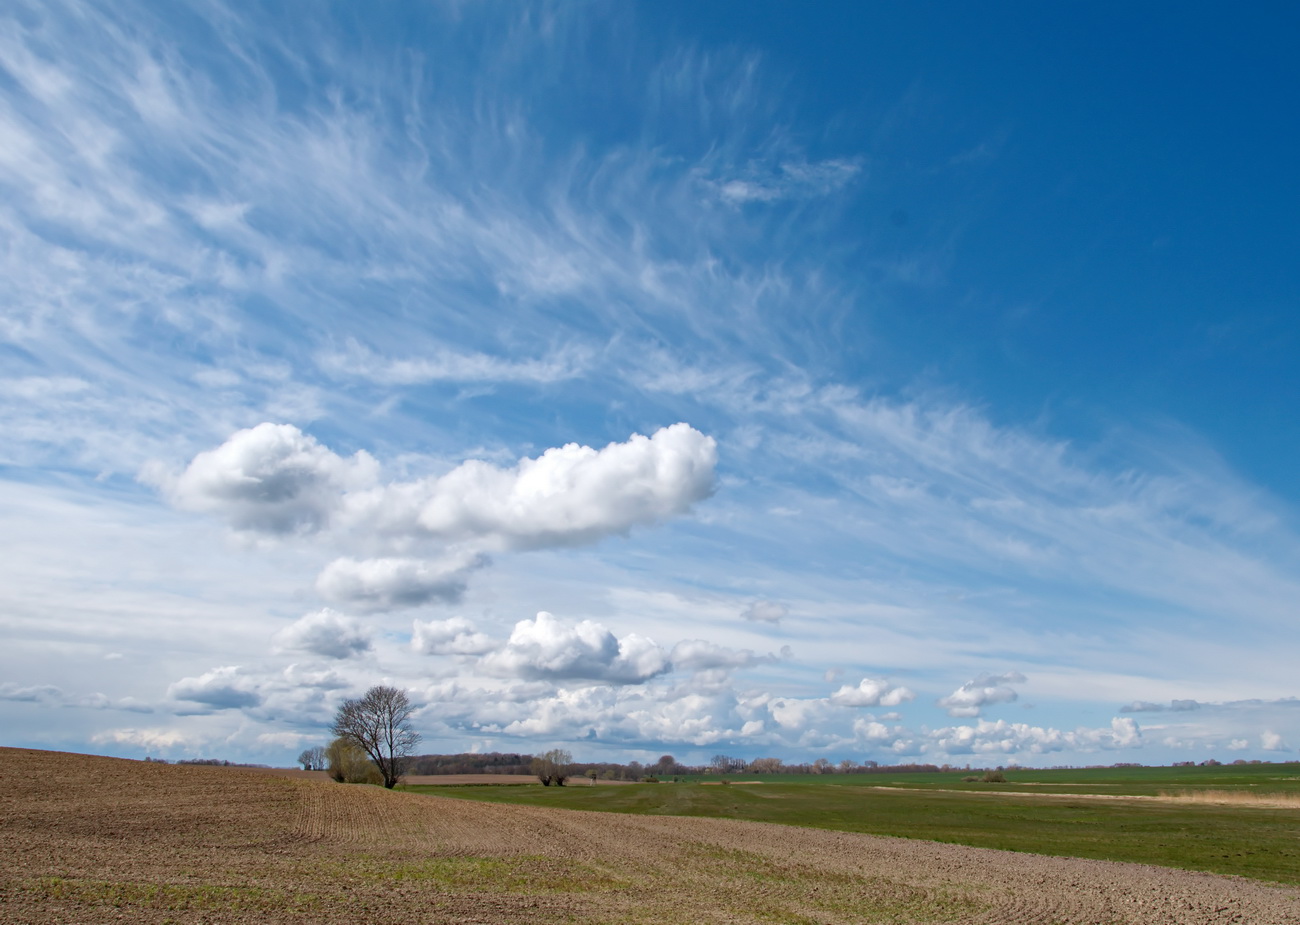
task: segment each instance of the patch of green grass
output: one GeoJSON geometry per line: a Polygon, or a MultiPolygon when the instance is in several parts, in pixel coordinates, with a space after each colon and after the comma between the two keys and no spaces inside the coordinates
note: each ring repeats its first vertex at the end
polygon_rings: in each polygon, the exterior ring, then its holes
{"type": "Polygon", "coordinates": [[[692,784],[655,784],[617,787],[501,788],[412,787],[413,791],[488,801],[622,813],[736,818],[845,831],[914,838],[1053,855],[1145,863],[1300,884],[1300,810],[1192,803],[1034,797],[1033,793],[1152,795],[1167,791],[1217,789],[1280,793],[1297,793],[1300,765],[1248,765],[1204,768],[1136,768],[1059,771],[1007,771],[1008,784],[961,783],[962,772],[933,775],[829,775],[796,779],[766,776],[763,784],[748,786],[703,786],[692,784]]]}

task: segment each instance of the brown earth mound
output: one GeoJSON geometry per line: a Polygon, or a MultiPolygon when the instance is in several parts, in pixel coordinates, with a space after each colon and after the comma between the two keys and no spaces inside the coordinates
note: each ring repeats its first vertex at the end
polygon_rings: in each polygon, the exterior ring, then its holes
{"type": "Polygon", "coordinates": [[[190,922],[225,923],[595,923],[883,922],[1042,923],[1300,923],[1300,891],[1245,880],[1141,866],[1058,858],[726,820],[611,815],[492,805],[205,766],[174,766],[20,749],[0,749],[0,920],[7,923],[190,922]]]}

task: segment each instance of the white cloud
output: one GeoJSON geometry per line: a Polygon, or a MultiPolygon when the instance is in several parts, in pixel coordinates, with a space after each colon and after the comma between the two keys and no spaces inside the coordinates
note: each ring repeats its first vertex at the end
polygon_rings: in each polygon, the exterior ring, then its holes
{"type": "Polygon", "coordinates": [[[193,702],[217,709],[236,709],[257,706],[263,701],[260,693],[254,689],[254,681],[237,666],[225,666],[213,669],[197,677],[187,677],[170,685],[167,694],[173,700],[193,702]]]}
{"type": "Polygon", "coordinates": [[[646,437],[635,433],[625,443],[612,443],[600,450],[575,444],[549,449],[536,459],[524,459],[508,470],[478,460],[469,461],[440,477],[390,486],[349,497],[348,522],[354,525],[367,525],[381,533],[423,537],[451,543],[470,543],[487,550],[542,548],[583,544],[680,514],[712,492],[717,455],[715,440],[680,422],[646,437]]]}
{"type": "Polygon", "coordinates": [[[891,685],[887,680],[864,677],[857,686],[845,685],[830,696],[830,701],[837,705],[853,707],[882,706],[897,706],[902,703],[914,699],[914,693],[906,687],[891,685]]]}
{"type": "Polygon", "coordinates": [[[334,374],[367,379],[378,383],[394,385],[410,385],[441,381],[464,382],[519,382],[544,384],[579,377],[590,360],[589,351],[574,349],[562,350],[540,360],[514,360],[477,353],[468,353],[442,348],[416,358],[400,358],[382,357],[352,339],[345,351],[326,354],[319,359],[322,367],[334,374]]]}
{"type": "Polygon", "coordinates": [[[829,194],[843,187],[861,172],[861,163],[855,160],[831,159],[816,163],[800,160],[781,163],[776,169],[765,169],[759,165],[752,165],[745,176],[711,183],[719,198],[731,205],[741,205],[752,202],[771,202],[784,199],[800,199],[829,194]]]}
{"type": "Polygon", "coordinates": [[[197,742],[192,736],[175,729],[152,728],[148,729],[122,728],[95,733],[90,740],[97,744],[114,744],[129,745],[157,751],[168,751],[183,747],[193,747],[197,742]]]}
{"type": "Polygon", "coordinates": [[[170,476],[155,464],[142,477],[158,485],[177,507],[223,515],[236,530],[283,536],[335,530],[340,542],[402,554],[360,559],[345,556],[332,561],[319,575],[315,587],[324,599],[348,610],[379,611],[459,600],[473,571],[486,565],[488,552],[581,545],[681,514],[713,491],[716,442],[683,422],[659,430],[649,437],[637,434],[599,450],[571,443],[505,468],[480,460],[469,460],[446,474],[410,482],[378,483],[378,463],[363,450],[346,460],[291,425],[266,423],[236,433],[218,448],[198,454],[180,476],[170,476]],[[410,556],[412,546],[436,547],[434,555],[410,556]]]}
{"type": "Polygon", "coordinates": [[[353,618],[330,609],[326,608],[305,615],[275,635],[275,642],[279,648],[309,652],[329,658],[342,659],[355,657],[370,651],[372,644],[370,632],[353,618]]]}
{"type": "Polygon", "coordinates": [[[1004,720],[993,721],[981,720],[974,726],[965,725],[940,729],[929,733],[927,737],[932,748],[945,755],[984,754],[1039,754],[1069,750],[1091,751],[1098,749],[1137,748],[1143,744],[1141,732],[1134,719],[1115,717],[1108,728],[1079,728],[1073,731],[1008,722],[1004,720]]]}
{"type": "Polygon", "coordinates": [[[789,614],[789,609],[786,605],[779,602],[768,600],[761,600],[753,603],[741,613],[742,618],[755,622],[778,623],[789,614]]]}
{"type": "Polygon", "coordinates": [[[169,478],[157,466],[145,472],[145,478],[160,486],[173,504],[183,509],[222,514],[236,530],[272,534],[316,532],[326,526],[346,490],[373,481],[378,471],[374,460],[362,450],[349,460],[343,459],[292,425],[265,423],[237,432],[218,448],[198,454],[179,477],[169,478]]]}
{"type": "Polygon", "coordinates": [[[620,638],[599,624],[585,620],[575,624],[565,624],[548,612],[539,612],[535,619],[518,621],[505,646],[481,659],[481,666],[491,674],[529,679],[606,681],[618,684],[640,683],[670,670],[669,656],[650,639],[633,633],[620,638]]]}
{"type": "Polygon", "coordinates": [[[454,617],[446,620],[422,622],[418,620],[413,621],[413,630],[411,644],[412,650],[425,654],[448,655],[480,655],[488,653],[497,647],[497,643],[485,634],[478,632],[470,621],[462,617],[454,617]]]}
{"type": "Polygon", "coordinates": [[[330,563],[317,577],[316,590],[325,599],[343,606],[368,612],[420,606],[435,601],[452,603],[460,599],[471,573],[485,564],[485,558],[475,555],[459,555],[435,562],[406,558],[385,558],[362,560],[340,558],[330,563]]]}
{"type": "Polygon", "coordinates": [[[991,704],[1014,702],[1019,695],[1007,685],[1015,683],[1022,683],[1026,680],[1024,676],[1015,671],[997,675],[985,674],[965,683],[951,694],[937,701],[938,705],[946,709],[949,715],[956,717],[971,717],[978,716],[982,707],[991,704]]]}
{"type": "Polygon", "coordinates": [[[673,648],[671,654],[672,668],[696,671],[706,671],[718,669],[728,670],[747,667],[766,661],[772,661],[770,657],[757,656],[753,651],[730,648],[702,640],[695,639],[678,642],[673,648]]]}
{"type": "Polygon", "coordinates": [[[1284,751],[1289,750],[1286,745],[1281,735],[1271,730],[1267,730],[1261,733],[1260,738],[1261,747],[1265,750],[1272,751],[1284,751]]]}

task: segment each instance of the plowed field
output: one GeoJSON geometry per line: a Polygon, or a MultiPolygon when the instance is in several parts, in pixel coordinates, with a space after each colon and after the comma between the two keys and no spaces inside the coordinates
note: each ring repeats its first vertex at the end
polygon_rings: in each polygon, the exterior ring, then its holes
{"type": "Polygon", "coordinates": [[[190,922],[225,923],[603,923],[1046,923],[1300,923],[1300,891],[1252,881],[1142,866],[1057,858],[729,820],[582,813],[451,800],[315,780],[200,766],[171,766],[32,750],[0,748],[0,921],[7,923],[190,922]]]}

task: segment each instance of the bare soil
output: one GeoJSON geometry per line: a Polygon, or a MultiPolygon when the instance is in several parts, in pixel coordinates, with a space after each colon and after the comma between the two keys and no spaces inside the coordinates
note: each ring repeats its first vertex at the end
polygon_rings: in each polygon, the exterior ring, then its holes
{"type": "Polygon", "coordinates": [[[21,749],[0,749],[0,921],[7,923],[402,923],[920,923],[1127,923],[1300,925],[1300,891],[1249,880],[1136,865],[1058,858],[730,820],[583,813],[452,800],[284,775],[205,766],[175,766],[21,749]]]}

